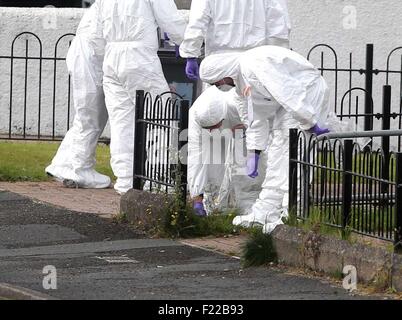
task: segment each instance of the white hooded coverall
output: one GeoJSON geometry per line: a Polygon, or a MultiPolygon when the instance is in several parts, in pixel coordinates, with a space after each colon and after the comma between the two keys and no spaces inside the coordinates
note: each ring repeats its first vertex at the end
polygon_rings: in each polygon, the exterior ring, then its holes
{"type": "Polygon", "coordinates": [[[94,171],[97,142],[105,127],[108,117],[104,99],[102,84],[103,73],[102,68],[105,44],[99,22],[99,1],[96,1],[85,13],[78,27],[76,36],[72,42],[68,52],[66,61],[68,70],[71,75],[75,115],[72,128],[68,131],[51,165],[46,168],[46,172],[60,180],[73,180],[82,188],[107,188],[111,183],[110,178],[94,171]]]}
{"type": "Polygon", "coordinates": [[[103,35],[107,42],[103,69],[104,73],[104,88],[107,107],[109,114],[111,129],[111,165],[117,180],[115,187],[117,192],[124,193],[132,188],[133,175],[134,127],[134,118],[136,90],[143,90],[150,93],[154,97],[170,90],[163,73],[161,63],[157,54],[159,47],[157,31],[158,26],[165,31],[173,42],[180,44],[183,39],[186,23],[184,18],[179,12],[173,0],[101,0],[101,15],[103,26],[103,35]]]}
{"type": "Polygon", "coordinates": [[[281,219],[283,207],[287,204],[289,149],[288,130],[293,127],[298,127],[304,130],[312,128],[316,124],[329,128],[328,118],[333,120],[329,109],[329,88],[317,69],[302,56],[293,51],[275,46],[262,46],[239,55],[231,54],[215,55],[204,60],[201,69],[201,78],[205,81],[213,83],[225,77],[232,77],[235,81],[238,93],[246,93],[248,87],[250,94],[245,96],[248,108],[249,127],[247,131],[247,146],[249,150],[264,150],[267,145],[269,133],[273,130],[273,140],[268,150],[267,172],[262,191],[250,214],[243,217],[237,217],[234,223],[249,226],[255,223],[264,225],[264,231],[270,233],[277,225],[282,223],[281,219]],[[270,122],[259,121],[267,118],[270,122]],[[220,62],[219,70],[215,67],[220,62]]]}
{"type": "Polygon", "coordinates": [[[195,197],[203,194],[205,207],[208,213],[218,210],[223,210],[233,206],[244,213],[252,206],[261,191],[263,175],[258,179],[252,179],[247,176],[245,169],[246,155],[244,151],[245,147],[245,141],[243,131],[240,127],[244,122],[243,111],[240,115],[238,108],[239,103],[235,89],[225,92],[220,91],[217,87],[211,86],[202,93],[190,109],[189,124],[188,153],[188,184],[191,197],[195,197]],[[218,124],[223,121],[221,127],[212,131],[204,129],[218,124]],[[241,183],[241,187],[236,186],[241,183]]]}

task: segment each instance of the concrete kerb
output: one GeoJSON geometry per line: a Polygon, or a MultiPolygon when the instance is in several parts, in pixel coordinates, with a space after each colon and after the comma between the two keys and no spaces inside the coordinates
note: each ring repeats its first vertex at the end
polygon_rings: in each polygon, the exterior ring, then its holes
{"type": "Polygon", "coordinates": [[[0,297],[1,299],[12,300],[39,300],[43,301],[48,300],[57,300],[57,299],[48,295],[32,290],[20,287],[5,283],[0,283],[0,297]]]}
{"type": "Polygon", "coordinates": [[[399,292],[402,292],[402,256],[393,253],[384,248],[373,247],[359,243],[352,243],[332,237],[318,234],[311,231],[308,232],[300,229],[284,225],[276,228],[272,234],[280,263],[286,265],[310,269],[318,272],[322,272],[330,275],[342,274],[344,266],[354,266],[357,271],[358,281],[365,284],[372,284],[383,287],[392,288],[399,292]]]}
{"type": "Polygon", "coordinates": [[[162,221],[164,215],[167,209],[171,204],[173,199],[171,195],[167,195],[163,193],[153,193],[131,189],[120,198],[120,214],[124,215],[130,223],[134,225],[138,229],[146,232],[155,229],[160,221],[162,221]]]}

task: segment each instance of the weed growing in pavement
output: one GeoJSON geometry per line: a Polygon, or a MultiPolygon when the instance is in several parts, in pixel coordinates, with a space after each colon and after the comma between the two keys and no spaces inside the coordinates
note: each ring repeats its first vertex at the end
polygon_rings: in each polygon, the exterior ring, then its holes
{"type": "Polygon", "coordinates": [[[244,245],[242,249],[242,255],[241,259],[243,267],[247,268],[250,267],[255,267],[265,265],[271,263],[277,263],[278,259],[273,240],[271,235],[263,234],[262,229],[260,228],[254,228],[249,230],[249,238],[244,245]]]}

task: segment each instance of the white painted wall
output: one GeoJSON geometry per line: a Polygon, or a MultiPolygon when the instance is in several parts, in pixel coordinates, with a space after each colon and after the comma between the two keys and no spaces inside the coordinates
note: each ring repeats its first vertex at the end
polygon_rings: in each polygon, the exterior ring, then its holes
{"type": "MultiPolygon", "coordinates": [[[[349,52],[354,52],[354,67],[359,68],[364,68],[365,43],[373,43],[375,47],[375,67],[384,69],[387,55],[393,48],[402,45],[402,28],[400,18],[402,11],[402,0],[288,0],[290,12],[293,24],[292,41],[293,49],[305,55],[313,45],[320,43],[326,43],[332,46],[337,51],[339,60],[339,67],[348,67],[349,52]],[[356,28],[349,29],[348,19],[352,8],[356,13],[356,28]]],[[[0,55],[10,55],[10,43],[16,34],[25,31],[30,31],[39,35],[43,42],[43,56],[53,56],[54,45],[57,39],[65,33],[74,32],[83,13],[83,9],[48,9],[0,8],[0,55]]],[[[9,87],[9,61],[0,58],[0,133],[8,126],[9,87]]],[[[43,133],[49,133],[52,114],[51,110],[52,106],[53,75],[50,73],[51,67],[49,63],[44,63],[43,67],[45,72],[43,80],[42,103],[44,109],[43,114],[46,118],[42,125],[43,133]]],[[[58,112],[56,117],[59,130],[58,134],[63,134],[66,127],[66,72],[64,63],[60,63],[58,71],[58,92],[56,102],[58,112]]],[[[22,90],[24,84],[22,80],[23,64],[16,62],[15,86],[19,88],[14,100],[16,127],[21,126],[23,97],[22,90]]],[[[38,104],[37,85],[36,81],[29,81],[28,107],[34,111],[38,104]]],[[[375,96],[376,110],[381,111],[381,88],[384,81],[384,76],[377,76],[375,80],[375,96]]],[[[31,112],[28,117],[28,122],[32,133],[36,132],[36,115],[31,112]]],[[[394,69],[401,70],[400,54],[392,58],[392,65],[394,69]]],[[[347,79],[340,76],[340,84],[339,95],[347,89],[347,79]]],[[[59,56],[65,57],[68,41],[61,43],[59,56]]],[[[393,95],[394,106],[399,106],[398,101],[400,93],[395,86],[393,95]]],[[[364,77],[356,75],[354,79],[354,85],[362,86],[364,77]]],[[[30,69],[30,77],[35,77],[35,62],[30,69]]],[[[24,43],[20,41],[16,46],[20,53],[24,43]]],[[[312,59],[313,63],[318,63],[319,52],[312,59]]],[[[331,56],[326,53],[326,63],[330,63],[331,56]]],[[[327,77],[328,82],[333,85],[332,77],[327,77]]],[[[393,77],[391,84],[395,84],[398,79],[393,77]]],[[[181,1],[185,6],[187,1],[181,1]]]]}

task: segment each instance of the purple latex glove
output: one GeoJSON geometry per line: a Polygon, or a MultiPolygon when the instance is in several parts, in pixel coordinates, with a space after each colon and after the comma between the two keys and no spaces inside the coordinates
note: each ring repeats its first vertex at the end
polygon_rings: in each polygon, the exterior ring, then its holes
{"type": "Polygon", "coordinates": [[[197,81],[199,78],[199,67],[198,62],[196,58],[188,58],[187,61],[185,71],[187,76],[190,80],[197,81]]]}
{"type": "Polygon", "coordinates": [[[177,45],[175,45],[175,53],[176,59],[180,58],[180,53],[179,48],[181,48],[177,45]]]}
{"type": "Polygon", "coordinates": [[[207,214],[204,208],[204,206],[202,202],[195,202],[193,207],[195,212],[197,216],[201,216],[203,217],[207,216],[207,214]]]}
{"type": "Polygon", "coordinates": [[[316,134],[314,135],[318,136],[329,133],[330,131],[329,129],[325,128],[320,128],[317,123],[315,126],[308,130],[311,133],[316,134]]]}
{"type": "Polygon", "coordinates": [[[247,157],[247,175],[251,178],[256,178],[258,175],[258,167],[259,163],[260,155],[256,153],[249,153],[247,157]]]}
{"type": "Polygon", "coordinates": [[[170,39],[167,33],[165,31],[164,34],[164,40],[166,41],[170,41],[170,39]]]}

